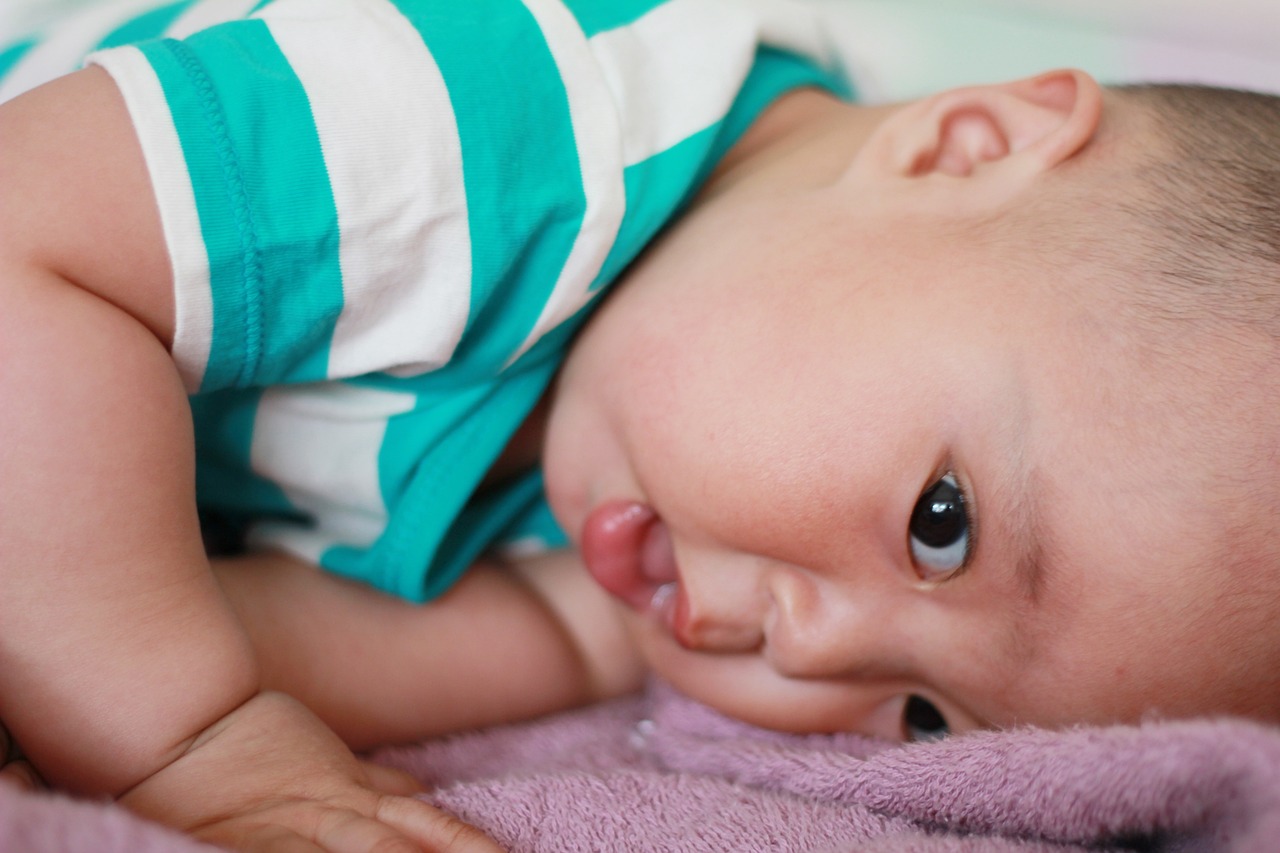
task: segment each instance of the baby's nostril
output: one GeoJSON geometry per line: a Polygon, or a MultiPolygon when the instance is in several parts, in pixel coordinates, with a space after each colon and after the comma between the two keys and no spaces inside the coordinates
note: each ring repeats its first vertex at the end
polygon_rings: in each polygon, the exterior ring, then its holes
{"type": "Polygon", "coordinates": [[[746,612],[722,612],[712,609],[702,609],[688,595],[683,584],[678,584],[668,623],[675,639],[681,646],[694,651],[724,654],[740,654],[758,651],[763,644],[764,634],[759,621],[746,612]]]}

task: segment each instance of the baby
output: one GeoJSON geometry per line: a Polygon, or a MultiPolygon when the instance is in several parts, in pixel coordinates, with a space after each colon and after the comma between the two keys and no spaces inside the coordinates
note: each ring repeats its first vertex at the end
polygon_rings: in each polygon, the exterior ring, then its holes
{"type": "Polygon", "coordinates": [[[1056,726],[1214,713],[1280,719],[1280,543],[1273,530],[1280,470],[1279,105],[1265,96],[1181,87],[1105,90],[1079,70],[951,91],[894,108],[853,106],[795,9],[685,2],[446,9],[424,2],[274,0],[255,19],[94,55],[91,66],[0,106],[0,436],[0,718],[45,779],[66,789],[114,796],[140,813],[233,848],[491,850],[488,841],[413,798],[411,781],[357,761],[350,750],[522,718],[631,691],[652,671],[696,699],[761,726],[907,739],[1025,724],[1056,726]],[[244,553],[208,558],[199,513],[246,537],[244,553]],[[534,555],[519,544],[554,537],[542,496],[573,547],[534,555]]]}

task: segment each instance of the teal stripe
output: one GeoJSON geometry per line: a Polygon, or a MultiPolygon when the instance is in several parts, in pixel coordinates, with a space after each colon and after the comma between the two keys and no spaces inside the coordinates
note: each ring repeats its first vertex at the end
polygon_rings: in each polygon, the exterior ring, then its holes
{"type": "Polygon", "coordinates": [[[529,333],[552,289],[579,232],[586,203],[565,89],[547,44],[531,13],[517,0],[479,0],[458,4],[405,3],[401,9],[418,30],[439,67],[449,91],[461,146],[472,255],[471,308],[466,332],[450,367],[456,371],[499,368],[529,333]]]}
{"type": "Polygon", "coordinates": [[[842,68],[823,68],[807,57],[767,46],[760,46],[754,64],[739,93],[724,120],[712,152],[712,162],[705,171],[707,173],[771,103],[788,91],[806,86],[822,87],[843,100],[852,100],[855,96],[850,80],[842,68]]]}
{"type": "Polygon", "coordinates": [[[99,42],[96,49],[105,49],[138,42],[161,36],[181,13],[191,6],[194,0],[178,0],[178,1],[149,11],[123,24],[111,32],[99,42]]]}
{"type": "Polygon", "coordinates": [[[202,85],[193,85],[183,58],[187,54],[174,42],[166,40],[141,43],[137,48],[145,55],[160,83],[182,148],[193,191],[209,265],[210,285],[215,298],[224,301],[215,313],[214,338],[223,352],[211,352],[202,383],[202,390],[214,390],[234,385],[239,372],[239,360],[226,356],[229,341],[244,339],[243,317],[225,306],[226,294],[243,285],[247,276],[241,259],[242,231],[237,222],[239,208],[226,180],[228,154],[223,134],[216,131],[225,121],[210,98],[207,81],[201,80],[202,85]]]}
{"type": "Polygon", "coordinates": [[[185,42],[165,41],[144,48],[150,57],[163,52],[165,60],[153,59],[172,107],[192,180],[210,264],[214,313],[212,349],[201,390],[324,379],[333,330],[343,305],[336,210],[321,149],[305,92],[262,20],[235,22],[198,33],[185,42]]]}
{"type": "Polygon", "coordinates": [[[387,377],[363,377],[352,382],[418,394],[415,410],[395,416],[388,421],[379,457],[379,474],[385,505],[395,508],[380,540],[368,550],[338,544],[321,554],[321,564],[330,571],[370,583],[387,592],[414,601],[430,600],[445,591],[516,517],[524,515],[541,492],[521,490],[518,498],[501,489],[481,508],[469,502],[478,485],[511,436],[542,395],[558,364],[549,361],[532,369],[510,372],[481,384],[458,388],[440,382],[440,373],[398,380],[387,377]],[[455,520],[465,513],[468,521],[455,528],[455,520]]]}
{"type": "Polygon", "coordinates": [[[299,514],[277,484],[252,473],[251,452],[254,424],[261,395],[260,389],[223,391],[193,396],[190,400],[195,432],[197,502],[202,509],[212,509],[237,521],[252,518],[298,518],[299,514]]]}
{"type": "Polygon", "coordinates": [[[238,157],[261,259],[263,282],[261,368],[247,379],[255,384],[314,381],[326,378],[332,334],[344,303],[340,262],[338,217],[322,149],[305,90],[263,21],[252,20],[204,31],[187,40],[210,69],[216,69],[215,80],[225,110],[229,140],[238,157]]]}
{"type": "Polygon", "coordinates": [[[587,37],[632,23],[653,9],[664,4],[665,0],[564,0],[564,4],[577,20],[587,37]]]}
{"type": "Polygon", "coordinates": [[[34,47],[37,42],[36,38],[28,38],[10,46],[0,53],[0,81],[23,56],[34,47]]]}
{"type": "Polygon", "coordinates": [[[615,280],[625,267],[687,201],[698,189],[692,178],[704,170],[721,125],[716,124],[647,159],[626,168],[624,172],[624,185],[626,196],[626,213],[614,243],[593,286],[600,288],[615,280]]]}
{"type": "Polygon", "coordinates": [[[523,515],[516,517],[499,533],[496,539],[499,548],[516,542],[535,541],[543,550],[562,549],[570,546],[569,538],[554,516],[542,491],[543,485],[539,476],[540,492],[536,501],[526,511],[523,515]]]}

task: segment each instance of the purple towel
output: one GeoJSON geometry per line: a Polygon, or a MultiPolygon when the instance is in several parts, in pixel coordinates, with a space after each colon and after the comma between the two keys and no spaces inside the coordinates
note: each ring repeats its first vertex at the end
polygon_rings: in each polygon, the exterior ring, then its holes
{"type": "MultiPolygon", "coordinates": [[[[377,759],[412,772],[433,789],[429,799],[484,829],[513,851],[664,850],[699,851],[966,851],[1240,851],[1246,853],[1280,852],[1280,730],[1238,720],[1148,723],[1143,726],[987,733],[899,748],[856,736],[788,736],[747,727],[656,685],[645,695],[541,720],[378,753],[377,759]]],[[[53,795],[28,795],[0,786],[0,852],[189,853],[210,849],[137,819],[109,804],[77,802],[53,795]]]]}

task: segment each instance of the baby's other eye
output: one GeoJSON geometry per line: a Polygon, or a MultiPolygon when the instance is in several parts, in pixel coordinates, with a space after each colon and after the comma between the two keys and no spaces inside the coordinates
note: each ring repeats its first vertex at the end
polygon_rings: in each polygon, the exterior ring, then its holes
{"type": "Polygon", "coordinates": [[[947,474],[935,482],[922,493],[912,512],[909,524],[909,544],[911,555],[926,580],[937,580],[961,568],[968,559],[971,540],[971,526],[964,494],[952,474],[947,474]]]}
{"type": "Polygon", "coordinates": [[[932,703],[916,695],[912,695],[907,698],[903,713],[903,725],[908,740],[912,742],[938,740],[949,735],[949,727],[942,715],[932,703]]]}

